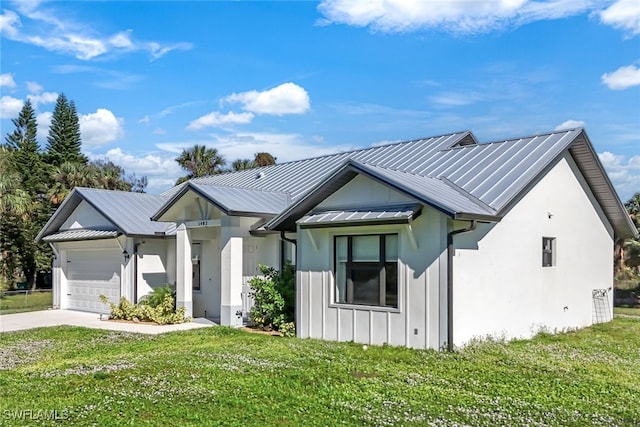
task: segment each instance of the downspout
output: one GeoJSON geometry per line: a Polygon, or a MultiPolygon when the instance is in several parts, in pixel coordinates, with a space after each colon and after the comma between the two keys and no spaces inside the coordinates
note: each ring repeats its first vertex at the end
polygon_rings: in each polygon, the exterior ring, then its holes
{"type": "MultiPolygon", "coordinates": [[[[285,235],[285,231],[281,229],[280,233],[280,237],[282,241],[285,241],[290,243],[294,245],[295,247],[297,244],[297,240],[295,239],[287,238],[285,235]]],[[[283,271],[284,267],[284,258],[285,256],[284,245],[280,245],[280,270],[283,271]]]]}
{"type": "Polygon", "coordinates": [[[455,235],[472,231],[476,229],[477,224],[475,220],[472,220],[469,227],[448,232],[447,237],[447,317],[447,351],[452,352],[454,348],[453,339],[453,262],[454,252],[453,239],[455,235]]]}

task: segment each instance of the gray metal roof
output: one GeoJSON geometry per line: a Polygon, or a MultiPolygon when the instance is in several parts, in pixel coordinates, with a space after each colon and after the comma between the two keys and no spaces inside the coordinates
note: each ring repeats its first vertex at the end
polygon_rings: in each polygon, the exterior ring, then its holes
{"type": "Polygon", "coordinates": [[[45,237],[59,231],[62,225],[78,206],[84,200],[112,223],[115,229],[128,236],[159,236],[175,234],[175,223],[164,223],[151,221],[150,217],[164,204],[166,198],[161,196],[138,193],[76,187],[58,208],[35,239],[39,241],[45,237]]]}
{"type": "MultiPolygon", "coordinates": [[[[286,193],[290,195],[291,201],[295,201],[311,188],[321,182],[330,175],[348,159],[355,159],[368,164],[398,169],[402,170],[407,164],[411,164],[417,158],[427,158],[441,150],[446,149],[462,144],[476,144],[475,139],[469,131],[464,131],[450,134],[374,147],[285,163],[277,164],[249,170],[219,174],[190,180],[191,183],[271,191],[286,193]]],[[[184,183],[162,194],[166,196],[171,196],[183,189],[184,183]]]]}
{"type": "Polygon", "coordinates": [[[162,216],[170,207],[188,191],[193,191],[212,203],[227,215],[260,216],[275,216],[287,207],[290,203],[289,193],[263,190],[259,190],[235,187],[206,185],[200,184],[193,181],[188,181],[185,185],[181,185],[179,191],[165,201],[164,205],[152,217],[153,220],[160,220],[162,216]]]}
{"type": "Polygon", "coordinates": [[[401,204],[403,205],[387,206],[358,207],[353,209],[331,210],[322,210],[316,211],[304,216],[296,222],[302,228],[331,227],[359,224],[365,224],[369,225],[377,223],[407,223],[416,218],[419,214],[421,207],[419,204],[401,204]]]}
{"type": "Polygon", "coordinates": [[[451,217],[458,219],[475,219],[496,221],[500,219],[494,210],[480,202],[475,200],[456,187],[440,179],[365,164],[353,159],[349,159],[336,171],[323,182],[311,189],[305,196],[300,198],[279,215],[267,224],[266,229],[286,230],[294,231],[296,220],[307,213],[323,200],[343,186],[359,174],[363,174],[403,193],[423,204],[433,207],[451,217]]]}
{"type": "Polygon", "coordinates": [[[318,203],[322,199],[353,178],[353,170],[365,173],[455,218],[466,219],[499,219],[526,193],[533,183],[558,161],[565,153],[570,152],[619,237],[637,236],[637,232],[615,192],[582,128],[578,128],[485,144],[468,143],[445,147],[436,144],[434,150],[422,149],[420,155],[408,156],[406,146],[405,155],[395,158],[393,152],[386,152],[389,158],[383,159],[374,158],[374,164],[367,161],[372,157],[354,158],[347,168],[338,173],[329,174],[322,182],[294,200],[294,204],[268,224],[266,228],[291,230],[295,220],[318,203]]]}
{"type": "Polygon", "coordinates": [[[121,233],[116,230],[104,230],[82,229],[74,229],[70,230],[62,231],[45,236],[42,240],[46,242],[72,241],[105,239],[118,237],[121,233]]]}

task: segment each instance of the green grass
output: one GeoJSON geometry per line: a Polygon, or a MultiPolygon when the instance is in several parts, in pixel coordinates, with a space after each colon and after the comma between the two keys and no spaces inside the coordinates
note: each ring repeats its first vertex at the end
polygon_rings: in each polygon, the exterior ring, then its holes
{"type": "Polygon", "coordinates": [[[52,306],[52,291],[41,291],[31,292],[30,290],[26,297],[24,292],[19,294],[5,295],[0,298],[0,315],[20,312],[41,310],[49,308],[52,306]]]}
{"type": "Polygon", "coordinates": [[[636,316],[640,317],[640,307],[636,308],[620,307],[614,307],[613,312],[614,310],[614,315],[636,316]]]}
{"type": "Polygon", "coordinates": [[[640,319],[621,316],[610,323],[556,336],[542,334],[530,341],[476,343],[459,352],[453,353],[370,346],[366,351],[359,344],[280,338],[217,327],[153,336],[71,327],[42,328],[28,331],[0,334],[0,419],[8,425],[61,424],[46,417],[64,418],[63,425],[288,426],[360,425],[509,426],[636,426],[640,425],[640,319]]]}

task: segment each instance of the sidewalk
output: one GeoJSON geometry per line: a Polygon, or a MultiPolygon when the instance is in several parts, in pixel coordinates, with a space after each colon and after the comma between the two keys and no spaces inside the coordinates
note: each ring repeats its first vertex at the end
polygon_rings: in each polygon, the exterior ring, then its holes
{"type": "MultiPolygon", "coordinates": [[[[136,323],[101,320],[99,314],[82,312],[69,310],[45,310],[39,311],[11,314],[0,315],[0,333],[13,331],[24,330],[41,327],[46,327],[64,325],[80,326],[89,328],[110,330],[131,332],[149,334],[161,334],[161,333],[207,327],[216,325],[212,321],[202,318],[197,318],[189,323],[170,325],[159,325],[143,323],[136,323]]],[[[102,315],[104,319],[108,316],[102,315]]]]}

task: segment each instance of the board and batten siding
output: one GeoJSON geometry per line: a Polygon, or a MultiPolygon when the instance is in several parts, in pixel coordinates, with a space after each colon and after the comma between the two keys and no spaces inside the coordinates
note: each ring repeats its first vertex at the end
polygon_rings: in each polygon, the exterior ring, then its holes
{"type": "Polygon", "coordinates": [[[556,331],[592,325],[592,289],[609,289],[609,307],[612,307],[613,230],[585,182],[572,158],[568,155],[563,158],[496,224],[480,224],[475,232],[456,236],[454,265],[454,344],[461,345],[476,337],[528,338],[543,330],[556,331]],[[542,237],[556,238],[555,266],[542,267],[542,237]]]}
{"type": "MultiPolygon", "coordinates": [[[[296,316],[298,336],[340,341],[352,341],[365,344],[406,346],[416,348],[440,348],[446,339],[446,305],[441,305],[442,296],[446,291],[446,217],[432,208],[424,206],[421,214],[411,225],[418,249],[412,246],[407,225],[356,226],[327,228],[297,229],[297,271],[296,316]],[[335,304],[334,299],[334,237],[341,235],[378,234],[398,233],[398,309],[344,304],[335,304]]],[[[368,205],[407,201],[406,197],[364,177],[359,176],[322,203],[327,206],[336,207],[343,203],[353,207],[354,202],[367,202],[368,205]],[[369,186],[375,190],[369,192],[369,186]],[[358,195],[365,194],[364,199],[358,195]]]]}

